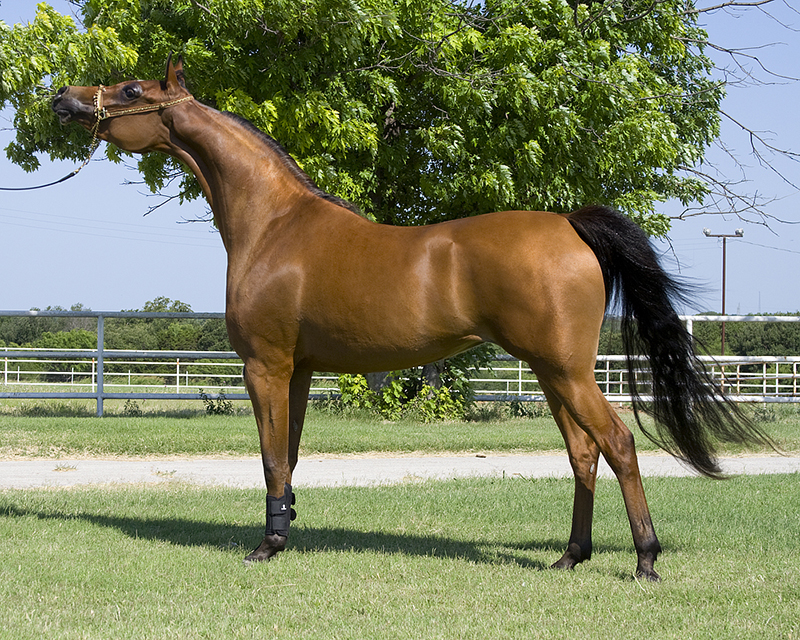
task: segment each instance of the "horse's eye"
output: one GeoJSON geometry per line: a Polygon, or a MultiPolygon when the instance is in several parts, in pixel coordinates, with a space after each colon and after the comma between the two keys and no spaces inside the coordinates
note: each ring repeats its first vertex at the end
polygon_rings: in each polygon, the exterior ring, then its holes
{"type": "Polygon", "coordinates": [[[134,86],[130,86],[123,90],[124,94],[127,99],[132,100],[138,97],[140,92],[139,93],[138,87],[134,86]]]}

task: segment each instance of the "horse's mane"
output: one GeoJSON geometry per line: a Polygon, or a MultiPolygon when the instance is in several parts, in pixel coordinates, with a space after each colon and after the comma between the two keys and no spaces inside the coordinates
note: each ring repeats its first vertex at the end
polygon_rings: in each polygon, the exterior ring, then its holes
{"type": "Polygon", "coordinates": [[[240,124],[257,137],[275,153],[282,163],[307,190],[314,195],[357,214],[362,215],[357,206],[343,199],[328,193],[319,188],[314,182],[298,165],[292,156],[273,138],[259,129],[248,120],[234,113],[223,111],[223,114],[240,124]]]}

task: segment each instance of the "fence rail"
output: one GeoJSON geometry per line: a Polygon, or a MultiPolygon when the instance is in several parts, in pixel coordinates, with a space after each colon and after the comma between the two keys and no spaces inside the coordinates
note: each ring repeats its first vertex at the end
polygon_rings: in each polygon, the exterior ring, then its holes
{"type": "MultiPolygon", "coordinates": [[[[0,316],[61,317],[88,317],[97,319],[97,348],[87,350],[11,348],[0,348],[2,363],[2,383],[0,398],[67,398],[94,399],[97,404],[97,415],[102,417],[104,399],[199,399],[204,389],[217,389],[231,400],[248,399],[241,377],[242,364],[236,353],[219,351],[190,351],[114,350],[104,348],[104,322],[106,318],[142,318],[195,319],[224,318],[222,313],[9,311],[0,311],[0,316]]],[[[800,356],[764,357],[717,356],[700,358],[715,380],[733,400],[744,402],[800,402],[800,356]]],[[[480,370],[470,383],[477,400],[494,400],[543,401],[544,397],[536,379],[524,363],[508,355],[498,355],[494,366],[480,370]]],[[[630,402],[625,356],[599,355],[595,371],[596,380],[609,401],[630,402]]],[[[757,322],[798,322],[800,317],[782,316],[705,316],[683,317],[691,332],[694,321],[757,322]]],[[[319,374],[314,376],[310,392],[313,398],[338,391],[336,374],[319,374]]],[[[215,398],[220,395],[208,393],[208,397],[215,398]]]]}

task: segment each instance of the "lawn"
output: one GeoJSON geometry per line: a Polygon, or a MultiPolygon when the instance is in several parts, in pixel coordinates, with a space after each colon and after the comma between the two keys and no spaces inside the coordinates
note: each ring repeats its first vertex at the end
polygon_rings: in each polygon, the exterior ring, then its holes
{"type": "MultiPolygon", "coordinates": [[[[720,483],[701,478],[645,478],[645,489],[664,552],[655,566],[665,580],[659,585],[640,583],[631,576],[637,563],[617,482],[600,479],[595,517],[593,558],[570,573],[546,570],[562,553],[569,532],[573,484],[572,479],[476,479],[361,488],[302,488],[288,550],[269,563],[244,569],[240,559],[261,540],[264,514],[263,490],[196,487],[174,482],[156,486],[114,486],[0,491],[0,638],[343,638],[714,638],[800,638],[799,510],[800,474],[734,478],[720,483]]],[[[252,415],[213,416],[184,406],[97,418],[81,406],[28,405],[25,411],[10,403],[0,406],[0,457],[257,455],[257,439],[252,415]]],[[[490,407],[472,422],[425,424],[406,421],[388,423],[369,415],[338,416],[311,408],[302,444],[304,455],[327,453],[474,451],[531,452],[564,449],[551,417],[513,418],[490,407]]],[[[800,411],[792,406],[749,409],[786,451],[800,452],[800,411]]],[[[640,450],[655,448],[634,428],[640,450]]]]}
{"type": "Polygon", "coordinates": [[[798,569],[800,475],[739,477],[721,483],[699,478],[647,478],[646,489],[664,551],[657,564],[663,583],[642,583],[632,578],[635,557],[618,487],[613,481],[599,481],[593,558],[570,573],[546,569],[562,552],[569,529],[572,483],[569,479],[524,480],[516,478],[414,483],[373,488],[304,489],[298,493],[298,512],[288,550],[269,563],[244,569],[240,559],[260,540],[263,523],[263,491],[192,487],[182,484],[0,492],[0,638],[214,638],[425,639],[548,638],[775,638],[800,638],[800,573],[798,569]]]}

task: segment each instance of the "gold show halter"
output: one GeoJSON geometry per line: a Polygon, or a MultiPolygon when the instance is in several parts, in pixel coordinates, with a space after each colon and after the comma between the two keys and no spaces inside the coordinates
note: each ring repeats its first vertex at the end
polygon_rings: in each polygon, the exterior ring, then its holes
{"type": "Polygon", "coordinates": [[[95,131],[101,121],[110,118],[120,116],[159,110],[185,102],[195,99],[191,94],[178,99],[154,104],[144,105],[137,107],[110,110],[103,106],[103,94],[107,88],[100,84],[94,98],[94,113],[96,118],[95,131]]]}

